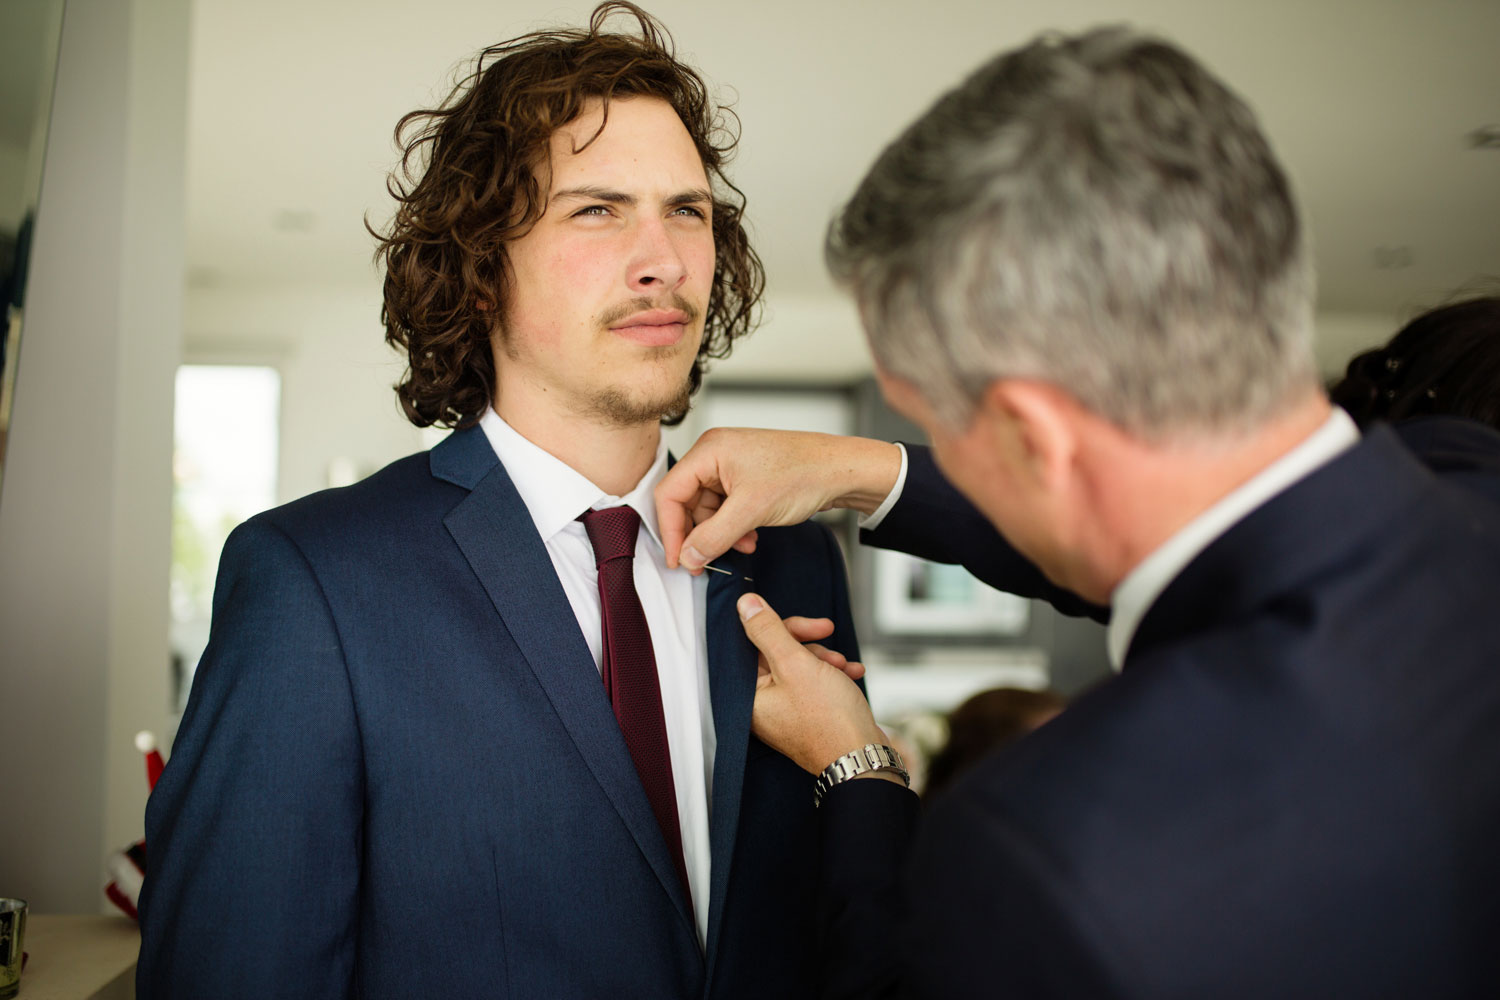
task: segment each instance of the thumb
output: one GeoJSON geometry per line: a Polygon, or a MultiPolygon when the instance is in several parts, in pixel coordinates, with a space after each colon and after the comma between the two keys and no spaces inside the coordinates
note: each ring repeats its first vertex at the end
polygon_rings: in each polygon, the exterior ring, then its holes
{"type": "Polygon", "coordinates": [[[790,632],[783,621],[758,595],[751,593],[741,596],[737,604],[747,636],[762,655],[774,679],[780,679],[803,658],[812,656],[790,632]]]}
{"type": "Polygon", "coordinates": [[[703,564],[721,556],[742,539],[764,524],[765,511],[756,509],[750,502],[732,494],[727,496],[712,515],[700,521],[684,538],[679,556],[682,565],[695,570],[701,568],[703,564]]]}

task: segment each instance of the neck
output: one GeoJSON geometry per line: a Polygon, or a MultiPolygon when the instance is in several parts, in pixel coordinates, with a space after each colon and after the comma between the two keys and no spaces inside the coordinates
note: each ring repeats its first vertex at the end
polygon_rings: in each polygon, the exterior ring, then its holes
{"type": "Polygon", "coordinates": [[[608,424],[595,417],[549,412],[541,407],[507,404],[503,395],[494,402],[497,413],[517,432],[585,477],[596,486],[614,496],[623,496],[635,488],[654,462],[660,438],[660,424],[656,421],[627,425],[608,424]]]}
{"type": "Polygon", "coordinates": [[[1108,425],[1099,431],[1101,439],[1093,448],[1092,473],[1087,479],[1095,525],[1081,550],[1090,554],[1081,567],[1076,589],[1091,599],[1104,604],[1117,585],[1139,563],[1197,517],[1303,442],[1326,422],[1331,410],[1322,392],[1313,392],[1291,404],[1278,417],[1248,432],[1228,437],[1158,444],[1143,443],[1108,425]]]}

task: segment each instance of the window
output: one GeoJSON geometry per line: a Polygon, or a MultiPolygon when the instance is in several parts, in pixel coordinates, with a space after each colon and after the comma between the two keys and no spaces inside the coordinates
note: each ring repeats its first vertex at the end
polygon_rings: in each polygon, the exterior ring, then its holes
{"type": "Polygon", "coordinates": [[[183,365],[178,370],[175,389],[173,528],[170,595],[172,612],[171,635],[174,698],[179,711],[185,703],[192,677],[208,639],[213,590],[220,552],[231,530],[253,514],[273,506],[276,499],[279,421],[280,376],[274,368],[242,365],[183,365]]]}

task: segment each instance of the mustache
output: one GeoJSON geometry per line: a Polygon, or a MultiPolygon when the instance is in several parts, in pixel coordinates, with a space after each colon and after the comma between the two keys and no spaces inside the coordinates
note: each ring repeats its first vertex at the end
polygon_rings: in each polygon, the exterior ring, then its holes
{"type": "Polygon", "coordinates": [[[701,310],[678,293],[674,293],[664,300],[660,301],[644,296],[611,307],[600,315],[599,322],[602,327],[609,327],[637,313],[654,309],[675,309],[685,314],[690,324],[700,317],[701,310]]]}

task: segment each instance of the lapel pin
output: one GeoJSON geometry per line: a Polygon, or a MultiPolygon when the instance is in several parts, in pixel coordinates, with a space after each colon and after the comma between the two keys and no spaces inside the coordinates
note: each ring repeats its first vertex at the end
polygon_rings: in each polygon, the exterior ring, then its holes
{"type": "MultiPolygon", "coordinates": [[[[737,575],[729,570],[714,566],[710,563],[705,563],[703,568],[710,571],[731,577],[737,575]]],[[[746,582],[754,583],[754,579],[745,575],[740,578],[746,582]]]]}

